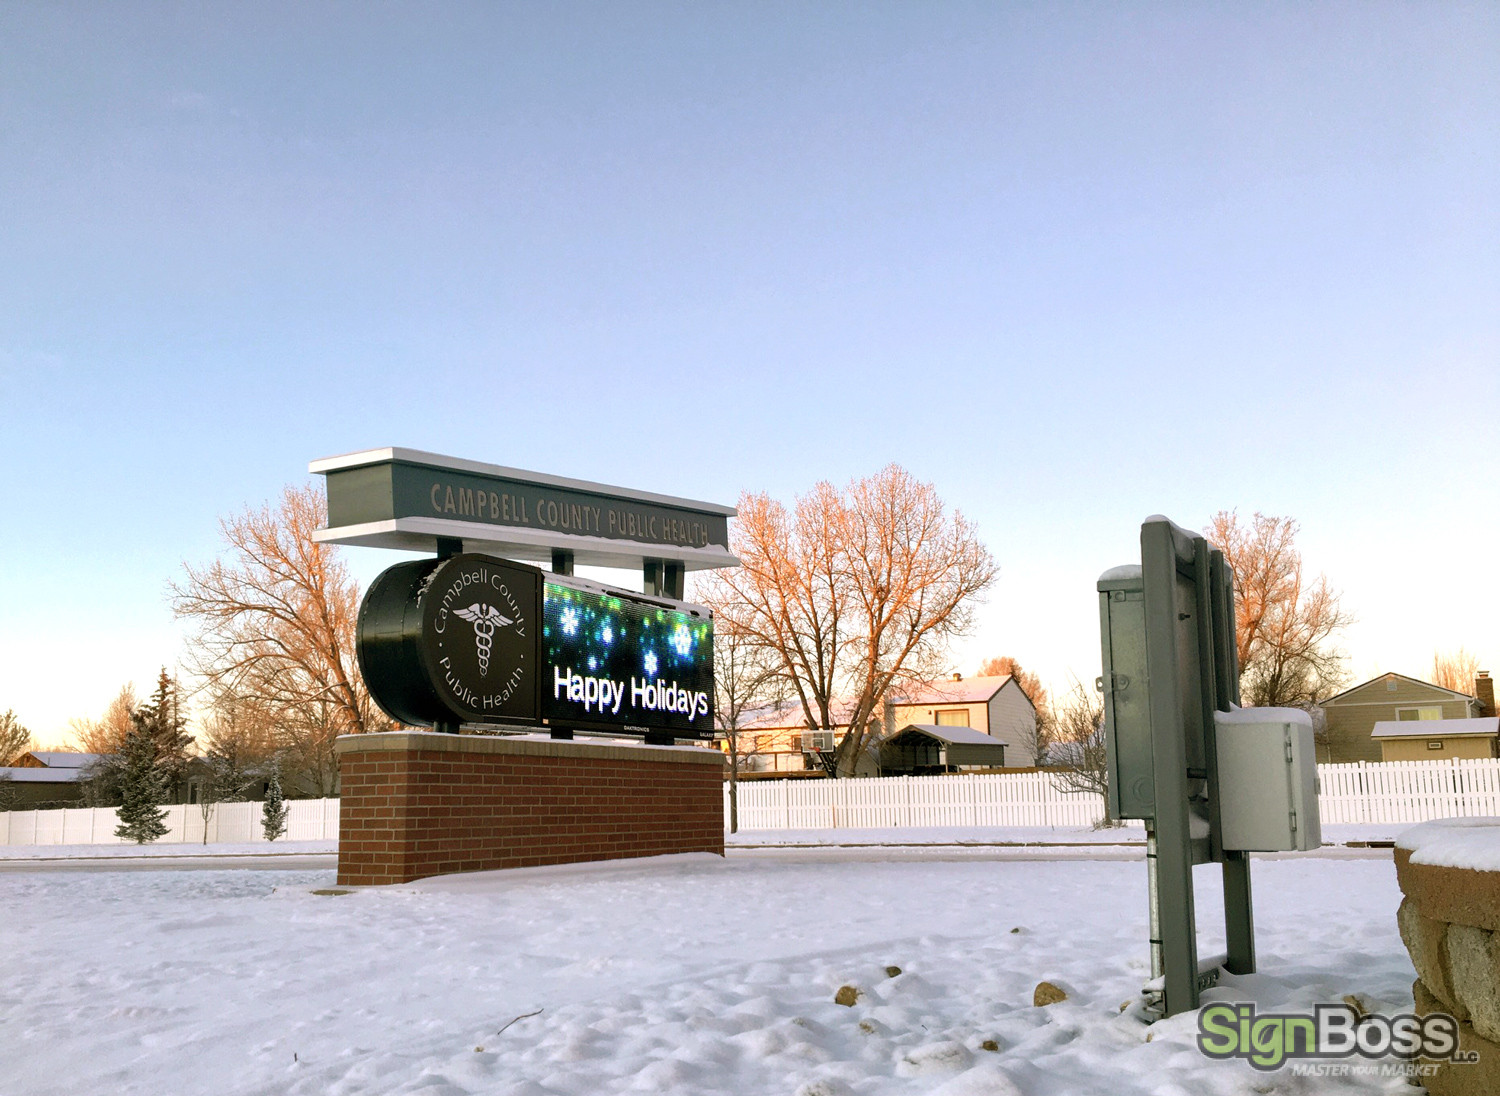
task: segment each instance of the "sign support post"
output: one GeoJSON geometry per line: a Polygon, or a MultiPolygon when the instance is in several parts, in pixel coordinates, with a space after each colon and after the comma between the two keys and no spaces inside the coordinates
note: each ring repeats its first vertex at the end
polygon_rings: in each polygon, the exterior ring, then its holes
{"type": "Polygon", "coordinates": [[[1239,700],[1232,575],[1220,550],[1162,517],[1152,517],[1141,526],[1141,564],[1110,569],[1099,580],[1104,667],[1100,682],[1105,702],[1109,808],[1113,817],[1142,819],[1146,826],[1153,987],[1148,990],[1148,1006],[1168,1016],[1198,1007],[1200,991],[1217,981],[1218,969],[1199,970],[1192,868],[1219,861],[1224,892],[1227,956],[1222,966],[1233,974],[1253,973],[1256,965],[1250,868],[1247,846],[1225,840],[1222,815],[1224,794],[1217,726],[1239,700]]]}
{"type": "Polygon", "coordinates": [[[1192,869],[1194,863],[1189,814],[1188,773],[1177,644],[1178,627],[1177,584],[1178,553],[1169,522],[1149,522],[1142,526],[1141,542],[1146,634],[1146,661],[1150,684],[1150,738],[1155,764],[1153,786],[1156,809],[1148,831],[1156,842],[1156,905],[1158,910],[1164,998],[1168,1015],[1198,1006],[1196,929],[1192,869]]]}

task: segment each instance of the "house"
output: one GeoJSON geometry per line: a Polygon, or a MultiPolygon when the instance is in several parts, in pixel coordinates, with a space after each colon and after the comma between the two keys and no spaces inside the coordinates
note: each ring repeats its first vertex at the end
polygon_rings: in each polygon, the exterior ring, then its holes
{"type": "MultiPolygon", "coordinates": [[[[883,725],[902,728],[912,724],[970,728],[1005,746],[1004,765],[1029,766],[1035,763],[1037,715],[1034,707],[1010,675],[964,679],[955,673],[954,678],[926,685],[884,707],[877,718],[883,725]]],[[[737,733],[743,773],[809,773],[821,770],[820,755],[831,754],[847,730],[852,700],[835,701],[833,730],[808,731],[800,704],[790,703],[764,710],[744,722],[737,733]]],[[[857,768],[859,775],[877,776],[882,770],[877,751],[872,748],[857,768]]]]}
{"type": "MultiPolygon", "coordinates": [[[[1395,673],[1387,673],[1337,694],[1319,705],[1326,719],[1326,728],[1319,761],[1338,763],[1365,761],[1377,762],[1383,759],[1380,741],[1372,736],[1376,725],[1383,722],[1416,722],[1436,720],[1466,720],[1482,715],[1482,703],[1477,697],[1395,673]]],[[[1489,684],[1492,705],[1493,689],[1486,671],[1476,682],[1476,693],[1489,684]]]]}
{"type": "MultiPolygon", "coordinates": [[[[21,756],[12,767],[0,768],[0,810],[10,809],[19,810],[85,806],[85,782],[91,774],[91,767],[112,755],[58,751],[32,751],[21,756]]],[[[189,757],[186,761],[179,778],[167,789],[163,804],[197,804],[210,775],[203,758],[189,757]]],[[[247,783],[243,794],[248,798],[264,798],[268,780],[267,774],[258,769],[246,772],[247,783]]]]}
{"type": "Polygon", "coordinates": [[[791,702],[766,708],[754,714],[742,723],[737,735],[741,772],[755,774],[820,774],[824,771],[818,755],[832,754],[848,728],[847,713],[852,704],[837,701],[833,715],[837,723],[833,730],[809,731],[800,703],[791,702]]]}
{"type": "Polygon", "coordinates": [[[1005,744],[1005,765],[1010,766],[1032,766],[1036,764],[1037,712],[1012,675],[965,678],[955,673],[951,679],[934,683],[912,695],[894,702],[893,726],[902,727],[910,724],[973,728],[1005,744]]]}
{"type": "Polygon", "coordinates": [[[88,767],[105,755],[59,751],[30,751],[17,759],[14,766],[0,769],[0,809],[22,810],[83,805],[83,782],[88,767]]]}
{"type": "Polygon", "coordinates": [[[1470,718],[1431,720],[1399,720],[1378,722],[1371,734],[1381,749],[1382,761],[1409,761],[1456,758],[1500,758],[1500,718],[1492,715],[1470,718]]]}
{"type": "Polygon", "coordinates": [[[880,743],[878,750],[881,775],[923,775],[956,772],[966,768],[999,768],[1005,766],[1006,745],[989,734],[964,726],[910,724],[880,743]]]}

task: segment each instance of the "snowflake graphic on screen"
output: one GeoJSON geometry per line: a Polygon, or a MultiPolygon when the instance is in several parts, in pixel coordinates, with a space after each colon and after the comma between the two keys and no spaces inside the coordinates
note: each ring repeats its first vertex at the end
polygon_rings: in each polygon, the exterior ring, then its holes
{"type": "Polygon", "coordinates": [[[613,630],[611,626],[606,624],[603,629],[601,635],[602,641],[607,645],[611,644],[614,636],[613,630]]]}
{"type": "Polygon", "coordinates": [[[647,652],[644,657],[643,662],[645,670],[648,675],[655,676],[658,671],[658,660],[655,652],[647,652]]]}
{"type": "Polygon", "coordinates": [[[690,653],[692,646],[692,636],[686,625],[679,622],[669,642],[680,657],[685,657],[690,653]]]}
{"type": "Polygon", "coordinates": [[[578,629],[579,619],[577,610],[572,607],[566,607],[561,614],[561,626],[564,633],[570,636],[575,635],[578,629]]]}

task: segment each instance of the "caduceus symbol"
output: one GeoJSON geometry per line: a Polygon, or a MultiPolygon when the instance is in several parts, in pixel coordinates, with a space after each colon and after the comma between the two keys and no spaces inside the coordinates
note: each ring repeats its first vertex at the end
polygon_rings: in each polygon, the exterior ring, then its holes
{"type": "Polygon", "coordinates": [[[475,634],[478,663],[481,676],[486,676],[494,634],[497,627],[502,627],[513,623],[512,619],[505,616],[495,607],[482,603],[478,603],[455,611],[456,615],[473,623],[475,634]]]}

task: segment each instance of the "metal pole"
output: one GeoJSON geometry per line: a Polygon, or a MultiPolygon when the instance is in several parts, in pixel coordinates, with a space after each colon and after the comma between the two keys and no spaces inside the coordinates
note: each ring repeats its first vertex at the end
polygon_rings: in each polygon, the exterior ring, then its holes
{"type": "Polygon", "coordinates": [[[1163,976],[1164,968],[1161,934],[1160,903],[1158,888],[1157,844],[1154,826],[1148,824],[1146,828],[1146,849],[1148,880],[1149,908],[1149,935],[1151,974],[1152,981],[1163,976]]]}
{"type": "MultiPolygon", "coordinates": [[[[1208,634],[1211,665],[1203,667],[1205,682],[1212,685],[1213,710],[1226,711],[1239,702],[1233,576],[1221,551],[1205,543],[1199,554],[1198,586],[1208,594],[1203,600],[1208,610],[1208,619],[1199,625],[1208,634]]],[[[1250,861],[1247,853],[1221,850],[1219,835],[1219,780],[1213,711],[1208,711],[1205,732],[1214,746],[1210,793],[1213,800],[1212,819],[1214,848],[1220,853],[1226,929],[1226,969],[1235,974],[1255,973],[1256,965],[1250,861]]]]}
{"type": "Polygon", "coordinates": [[[1186,735],[1188,713],[1185,709],[1181,666],[1178,659],[1178,624],[1193,607],[1179,604],[1178,565],[1192,566],[1191,543],[1180,552],[1172,524],[1164,519],[1143,523],[1141,536],[1147,667],[1150,683],[1150,718],[1154,763],[1154,829],[1157,839],[1157,888],[1166,1016],[1197,1008],[1199,1002],[1196,927],[1194,907],[1192,834],[1190,826],[1188,761],[1186,735]]]}

